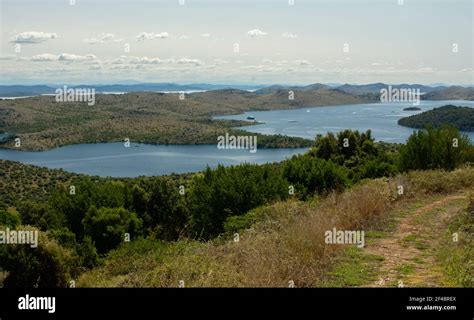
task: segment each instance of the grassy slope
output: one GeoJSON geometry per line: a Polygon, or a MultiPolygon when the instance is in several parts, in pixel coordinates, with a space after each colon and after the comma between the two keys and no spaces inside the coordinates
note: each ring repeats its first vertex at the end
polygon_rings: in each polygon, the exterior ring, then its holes
{"type": "MultiPolygon", "coordinates": [[[[466,190],[461,190],[450,194],[441,194],[429,195],[425,198],[405,203],[392,211],[392,218],[389,225],[381,230],[370,231],[366,235],[366,247],[362,249],[352,248],[347,248],[336,265],[331,272],[327,285],[333,286],[393,287],[397,286],[412,287],[457,287],[461,286],[472,287],[474,271],[471,263],[474,258],[474,252],[472,248],[472,235],[462,230],[467,226],[465,219],[467,215],[468,197],[466,190]],[[454,242],[452,236],[455,231],[459,234],[459,242],[454,242]],[[453,224],[453,222],[463,220],[462,226],[453,224]]],[[[472,229],[472,220],[470,224],[472,229]]]]}
{"type": "Polygon", "coordinates": [[[459,286],[472,284],[466,274],[472,273],[472,255],[471,244],[466,237],[467,231],[460,230],[460,241],[455,244],[446,236],[463,226],[468,193],[474,192],[474,168],[465,168],[449,173],[437,171],[414,172],[392,178],[367,181],[341,194],[333,194],[326,198],[305,202],[291,200],[255,209],[254,213],[260,218],[252,228],[241,232],[238,243],[226,237],[207,243],[183,240],[172,243],[142,240],[122,245],[105,259],[104,264],[81,276],[78,280],[78,286],[159,287],[176,287],[182,279],[186,286],[260,286],[287,287],[292,280],[297,287],[320,286],[362,286],[397,285],[400,279],[406,285],[459,286]],[[329,245],[324,244],[324,232],[334,227],[340,230],[365,230],[369,242],[364,249],[358,249],[353,246],[329,245]],[[397,185],[404,185],[404,196],[397,195],[397,185]],[[400,250],[392,252],[391,248],[383,244],[392,243],[400,250]],[[447,255],[448,251],[456,254],[447,255]]]}
{"type": "MultiPolygon", "coordinates": [[[[288,91],[280,90],[265,94],[260,94],[237,90],[221,90],[190,94],[183,100],[179,100],[178,94],[167,94],[143,92],[120,95],[96,95],[95,106],[89,106],[85,103],[57,103],[52,96],[43,96],[14,100],[0,101],[0,130],[16,134],[21,140],[21,150],[44,150],[67,144],[113,141],[123,141],[126,137],[133,141],[157,144],[215,144],[217,136],[226,132],[249,135],[229,128],[249,123],[240,121],[213,121],[211,116],[221,114],[236,114],[251,110],[266,110],[300,108],[310,106],[332,105],[369,102],[366,98],[356,97],[336,90],[320,89],[305,91],[295,91],[295,100],[288,100],[288,91]]],[[[312,142],[300,138],[274,137],[266,139],[262,137],[261,146],[307,146],[312,142]]],[[[13,140],[1,146],[13,149],[13,140]]]]}

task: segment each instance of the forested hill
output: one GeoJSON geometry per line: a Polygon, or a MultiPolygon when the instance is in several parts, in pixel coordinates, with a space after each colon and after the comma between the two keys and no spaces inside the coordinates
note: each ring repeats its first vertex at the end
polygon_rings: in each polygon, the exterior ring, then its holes
{"type": "Polygon", "coordinates": [[[474,131],[474,108],[466,107],[460,107],[452,105],[447,105],[442,107],[441,107],[415,115],[403,118],[398,121],[398,124],[403,126],[420,129],[430,125],[434,127],[439,127],[445,124],[450,124],[463,131],[474,131]]]}

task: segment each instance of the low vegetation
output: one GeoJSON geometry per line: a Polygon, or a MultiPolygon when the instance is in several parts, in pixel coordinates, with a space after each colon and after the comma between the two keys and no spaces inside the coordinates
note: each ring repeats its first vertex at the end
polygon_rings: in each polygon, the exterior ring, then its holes
{"type": "MultiPolygon", "coordinates": [[[[10,133],[9,139],[0,145],[5,148],[14,148],[14,138],[20,138],[21,146],[17,149],[26,150],[45,150],[60,146],[72,144],[122,141],[127,137],[130,141],[154,144],[216,144],[218,136],[227,134],[234,135],[250,135],[250,133],[232,128],[249,124],[244,121],[213,120],[213,116],[225,114],[238,114],[246,111],[302,108],[308,106],[316,106],[361,103],[373,101],[365,98],[355,96],[336,90],[323,88],[315,90],[296,92],[296,100],[288,100],[288,90],[282,90],[261,94],[233,89],[219,90],[189,94],[182,101],[177,93],[168,94],[147,92],[136,92],[119,95],[97,94],[94,105],[90,106],[85,102],[71,102],[59,103],[51,96],[42,96],[13,100],[0,100],[0,130],[10,133]]],[[[310,140],[293,137],[259,135],[258,141],[259,147],[305,147],[311,144],[310,140]]]]}
{"type": "MultiPolygon", "coordinates": [[[[245,215],[253,222],[242,225],[244,229],[232,228],[232,232],[239,232],[239,241],[235,241],[235,234],[218,238],[211,242],[200,242],[185,240],[173,242],[160,242],[141,239],[131,244],[123,244],[111,253],[101,266],[81,275],[78,281],[78,286],[93,287],[177,287],[182,280],[186,286],[287,287],[293,283],[298,287],[331,286],[364,286],[378,280],[377,268],[385,259],[380,256],[364,252],[354,246],[335,245],[327,246],[324,240],[324,232],[335,227],[340,230],[366,230],[366,237],[380,234],[384,236],[383,230],[389,228],[397,208],[417,201],[438,190],[431,190],[433,174],[438,171],[418,172],[398,175],[390,179],[378,179],[369,181],[340,194],[334,193],[324,198],[315,198],[310,201],[289,200],[257,208],[245,215]],[[406,198],[397,194],[397,185],[403,180],[410,187],[406,198]]],[[[469,286],[467,279],[472,272],[467,253],[470,247],[460,242],[456,256],[448,255],[448,269],[457,273],[452,276],[465,280],[452,282],[453,286],[469,286]]],[[[474,188],[474,170],[470,168],[443,173],[447,180],[454,183],[446,186],[446,192],[474,188]]],[[[402,275],[413,271],[412,265],[402,265],[397,269],[402,275]]]]}
{"type": "MultiPolygon", "coordinates": [[[[43,276],[47,269],[37,265],[32,266],[21,286],[67,286],[66,279],[74,279],[92,268],[80,281],[81,285],[162,286],[176,286],[180,279],[191,285],[284,286],[290,279],[302,286],[321,285],[330,280],[323,275],[338,247],[324,245],[323,231],[334,227],[346,230],[377,230],[377,226],[386,224],[390,207],[399,197],[397,186],[404,185],[404,198],[434,192],[440,193],[473,187],[474,171],[470,168],[454,170],[463,165],[468,165],[473,153],[473,146],[460,140],[456,150],[448,146],[460,133],[453,128],[433,129],[422,139],[416,132],[401,149],[375,143],[369,131],[362,133],[350,130],[318,137],[309,152],[280,163],[261,165],[244,164],[228,167],[208,168],[201,173],[176,176],[124,179],[109,179],[67,174],[61,171],[41,169],[5,161],[1,163],[8,181],[1,190],[0,224],[12,227],[26,225],[36,228],[58,249],[43,252],[58,260],[58,269],[62,274],[50,279],[43,276]],[[434,157],[425,168],[415,159],[422,159],[433,150],[433,145],[447,146],[440,157],[434,157]],[[38,191],[25,181],[37,171],[38,191]],[[236,232],[241,234],[238,244],[228,241],[236,232]],[[11,191],[8,183],[16,179],[21,182],[11,191]],[[117,262],[124,257],[132,266],[117,262]],[[118,272],[108,263],[120,264],[118,272]],[[131,247],[143,254],[130,254],[131,247]],[[431,171],[412,171],[420,169],[439,169],[431,171]]],[[[18,277],[17,270],[9,261],[15,261],[15,256],[25,256],[36,253],[15,248],[0,251],[0,267],[8,272],[3,285],[12,286],[16,282],[9,279],[18,277]]]]}

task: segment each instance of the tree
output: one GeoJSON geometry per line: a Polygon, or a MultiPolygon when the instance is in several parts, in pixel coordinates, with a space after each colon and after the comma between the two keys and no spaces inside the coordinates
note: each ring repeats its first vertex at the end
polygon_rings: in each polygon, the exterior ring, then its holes
{"type": "Polygon", "coordinates": [[[18,230],[38,232],[38,247],[34,248],[26,244],[9,244],[0,246],[0,268],[9,272],[3,283],[4,288],[31,288],[33,287],[46,288],[67,287],[70,279],[75,275],[73,271],[74,260],[74,256],[71,251],[60,246],[56,241],[49,239],[45,232],[40,231],[36,228],[28,226],[18,226],[18,230]]]}
{"type": "Polygon", "coordinates": [[[6,206],[2,206],[0,203],[0,226],[6,226],[12,228],[14,228],[21,223],[21,220],[19,215],[16,211],[11,209],[7,209],[6,206]]]}
{"type": "Polygon", "coordinates": [[[97,252],[97,250],[93,241],[90,236],[85,236],[82,243],[78,246],[77,250],[78,256],[79,254],[80,265],[87,268],[92,268],[97,265],[99,260],[99,256],[97,252]]]}
{"type": "Polygon", "coordinates": [[[279,167],[271,165],[242,164],[237,166],[228,167],[220,166],[213,170],[208,168],[200,175],[195,176],[193,180],[189,198],[189,204],[192,213],[191,224],[195,236],[199,238],[210,238],[224,231],[224,221],[230,216],[242,215],[251,209],[270,201],[288,198],[288,183],[284,178],[279,167]]]}
{"type": "Polygon", "coordinates": [[[325,194],[334,190],[342,190],[347,186],[349,182],[347,178],[347,170],[331,161],[317,158],[306,154],[293,157],[291,160],[285,162],[283,166],[284,175],[288,182],[294,186],[300,198],[304,199],[315,194],[325,194]]]}
{"type": "Polygon", "coordinates": [[[461,164],[473,160],[474,151],[469,139],[466,135],[461,135],[458,129],[447,125],[437,129],[428,126],[425,130],[415,131],[408,139],[405,145],[401,146],[400,153],[399,166],[402,171],[413,170],[442,169],[449,170],[453,170],[461,164]]]}
{"type": "Polygon", "coordinates": [[[21,202],[18,209],[20,214],[22,223],[26,225],[38,226],[41,230],[45,231],[51,229],[59,228],[65,224],[65,217],[61,212],[57,211],[52,208],[47,204],[43,203],[36,203],[28,200],[21,202]]]}
{"type": "Polygon", "coordinates": [[[154,236],[167,240],[175,240],[184,232],[188,219],[188,211],[184,196],[179,194],[179,186],[174,183],[170,180],[163,178],[159,178],[151,185],[147,207],[147,214],[145,222],[145,226],[154,231],[154,236]]]}
{"type": "Polygon", "coordinates": [[[89,237],[95,242],[98,252],[102,254],[118,246],[123,240],[124,242],[125,233],[129,233],[131,237],[138,236],[140,233],[142,225],[142,221],[137,217],[135,213],[129,211],[123,208],[101,208],[97,209],[94,205],[88,211],[83,220],[82,223],[84,227],[84,234],[89,237]]]}
{"type": "Polygon", "coordinates": [[[370,130],[361,133],[351,130],[345,130],[338,133],[336,137],[331,132],[325,136],[317,135],[314,148],[309,153],[310,156],[326,160],[330,160],[337,164],[346,168],[348,177],[353,183],[365,178],[373,178],[390,175],[396,171],[395,161],[395,157],[391,155],[378,144],[374,140],[370,130]]]}

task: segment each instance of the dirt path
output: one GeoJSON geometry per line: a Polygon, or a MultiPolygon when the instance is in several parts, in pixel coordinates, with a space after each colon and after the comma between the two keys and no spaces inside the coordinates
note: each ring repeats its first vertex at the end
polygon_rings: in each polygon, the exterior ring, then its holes
{"type": "Polygon", "coordinates": [[[365,247],[365,252],[383,257],[378,273],[378,279],[366,286],[370,287],[399,286],[411,287],[422,286],[430,287],[435,286],[443,286],[443,275],[441,267],[437,265],[435,256],[441,242],[445,237],[449,219],[461,210],[466,209],[467,199],[465,194],[449,195],[425,199],[414,208],[404,209],[396,213],[396,229],[385,237],[374,239],[365,247]]]}

